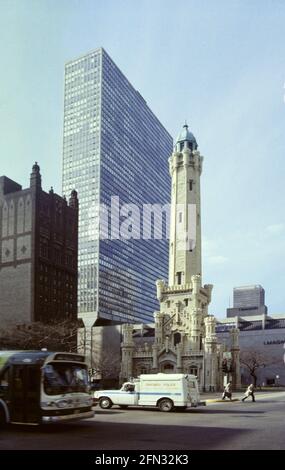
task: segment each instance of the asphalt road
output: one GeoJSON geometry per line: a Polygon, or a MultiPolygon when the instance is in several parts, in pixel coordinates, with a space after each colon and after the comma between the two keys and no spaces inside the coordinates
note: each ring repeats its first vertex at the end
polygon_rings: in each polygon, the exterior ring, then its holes
{"type": "Polygon", "coordinates": [[[41,427],[34,427],[12,426],[0,431],[0,449],[50,449],[54,450],[58,449],[121,450],[192,450],[207,449],[211,450],[220,449],[236,450],[245,449],[285,449],[285,392],[265,393],[256,394],[256,403],[249,401],[243,402],[212,403],[204,407],[182,412],[165,413],[151,409],[134,409],[122,410],[115,407],[109,410],[102,410],[96,406],[94,418],[84,421],[41,427]]]}

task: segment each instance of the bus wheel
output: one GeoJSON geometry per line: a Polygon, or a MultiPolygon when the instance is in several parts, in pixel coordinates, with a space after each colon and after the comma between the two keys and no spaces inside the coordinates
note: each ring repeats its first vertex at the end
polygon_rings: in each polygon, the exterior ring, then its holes
{"type": "Polygon", "coordinates": [[[108,409],[112,407],[112,401],[107,397],[103,397],[101,398],[100,398],[99,402],[99,406],[103,409],[108,409]]]}
{"type": "Polygon", "coordinates": [[[160,410],[161,411],[165,412],[169,412],[173,410],[174,406],[172,400],[166,398],[159,401],[158,406],[160,410]]]}

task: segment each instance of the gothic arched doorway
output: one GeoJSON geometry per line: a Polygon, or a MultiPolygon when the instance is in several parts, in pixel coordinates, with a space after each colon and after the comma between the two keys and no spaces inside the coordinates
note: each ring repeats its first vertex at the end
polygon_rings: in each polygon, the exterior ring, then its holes
{"type": "Polygon", "coordinates": [[[167,362],[161,365],[161,371],[164,373],[173,373],[174,371],[174,364],[170,363],[171,362],[167,362]]]}
{"type": "Polygon", "coordinates": [[[191,365],[189,369],[189,374],[193,375],[198,376],[198,367],[195,365],[191,365]]]}

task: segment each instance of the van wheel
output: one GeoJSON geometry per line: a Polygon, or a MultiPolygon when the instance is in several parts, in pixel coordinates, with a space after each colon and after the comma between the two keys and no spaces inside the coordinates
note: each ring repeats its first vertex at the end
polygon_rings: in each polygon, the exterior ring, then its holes
{"type": "Polygon", "coordinates": [[[100,398],[99,402],[99,406],[103,409],[107,409],[111,408],[113,404],[111,400],[107,397],[104,397],[100,398]]]}
{"type": "Polygon", "coordinates": [[[158,406],[160,410],[161,411],[165,412],[169,412],[173,410],[174,409],[174,405],[172,401],[173,400],[167,399],[166,398],[159,401],[158,406]]]}
{"type": "Polygon", "coordinates": [[[128,407],[128,405],[120,405],[118,406],[122,409],[127,409],[128,407]]]}

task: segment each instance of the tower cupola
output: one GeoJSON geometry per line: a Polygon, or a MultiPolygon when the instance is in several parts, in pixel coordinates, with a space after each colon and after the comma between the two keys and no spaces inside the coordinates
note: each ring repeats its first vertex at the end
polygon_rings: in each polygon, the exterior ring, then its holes
{"type": "Polygon", "coordinates": [[[32,172],[30,176],[30,187],[36,189],[40,189],[41,187],[41,179],[40,168],[37,162],[36,161],[32,168],[32,172]]]}
{"type": "Polygon", "coordinates": [[[196,140],[194,136],[189,130],[187,123],[185,123],[181,131],[176,140],[175,149],[179,152],[183,151],[184,148],[188,148],[192,151],[197,149],[198,145],[196,140]]]}

